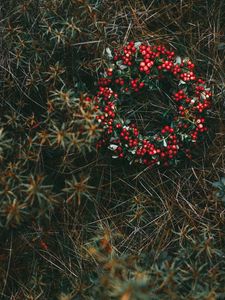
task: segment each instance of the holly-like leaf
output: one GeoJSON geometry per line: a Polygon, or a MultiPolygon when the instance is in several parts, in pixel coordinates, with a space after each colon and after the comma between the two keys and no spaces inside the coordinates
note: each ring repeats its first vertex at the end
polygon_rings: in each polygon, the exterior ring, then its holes
{"type": "Polygon", "coordinates": [[[180,65],[182,61],[181,57],[179,56],[177,56],[175,62],[175,64],[179,64],[180,65]]]}
{"type": "Polygon", "coordinates": [[[114,151],[115,150],[118,148],[118,145],[114,144],[110,144],[108,148],[109,149],[114,151]]]}
{"type": "Polygon", "coordinates": [[[108,46],[105,50],[107,57],[111,60],[113,57],[111,49],[110,49],[108,46]]]}

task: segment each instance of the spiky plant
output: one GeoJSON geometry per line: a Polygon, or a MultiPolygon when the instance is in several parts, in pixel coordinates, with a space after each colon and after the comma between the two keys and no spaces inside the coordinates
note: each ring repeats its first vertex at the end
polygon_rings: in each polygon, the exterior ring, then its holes
{"type": "Polygon", "coordinates": [[[3,3],[2,10],[3,20],[1,25],[3,46],[1,71],[2,75],[1,106],[0,156],[1,162],[1,193],[4,198],[0,205],[1,209],[1,223],[9,226],[18,224],[29,216],[39,217],[45,215],[49,217],[51,209],[66,199],[63,195],[57,200],[60,189],[56,189],[58,184],[63,188],[66,177],[65,172],[71,172],[76,164],[78,156],[82,157],[87,152],[94,148],[94,142],[100,133],[95,123],[96,109],[92,104],[85,101],[85,86],[87,82],[80,80],[81,68],[80,56],[87,52],[86,47],[82,47],[83,41],[89,38],[90,34],[85,28],[88,23],[91,29],[92,37],[94,28],[96,28],[96,36],[101,29],[93,24],[92,7],[81,1],[10,1],[7,6],[3,3]],[[81,13],[83,18],[78,18],[81,13]]]}

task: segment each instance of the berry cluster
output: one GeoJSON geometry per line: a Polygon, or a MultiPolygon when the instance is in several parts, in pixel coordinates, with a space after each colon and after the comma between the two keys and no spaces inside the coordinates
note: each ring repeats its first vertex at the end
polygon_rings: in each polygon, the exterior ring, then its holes
{"type": "Polygon", "coordinates": [[[120,59],[122,59],[123,64],[126,65],[130,66],[132,65],[132,61],[135,53],[136,53],[137,49],[136,50],[135,44],[132,40],[131,42],[129,42],[127,46],[123,47],[123,54],[119,53],[115,48],[114,53],[115,51],[114,61],[116,61],[120,59]]]}
{"type": "Polygon", "coordinates": [[[130,83],[132,89],[136,92],[137,92],[145,86],[145,83],[143,82],[139,82],[139,78],[134,78],[136,79],[131,80],[130,83]]]}
{"type": "Polygon", "coordinates": [[[107,146],[113,153],[113,158],[124,158],[131,162],[136,162],[150,166],[157,164],[167,166],[175,163],[184,156],[191,158],[191,149],[198,141],[202,141],[203,133],[207,130],[206,121],[204,116],[210,107],[212,95],[204,80],[197,77],[194,71],[195,65],[188,59],[182,59],[175,55],[175,51],[170,51],[164,46],[149,45],[148,43],[135,43],[131,41],[124,48],[114,50],[114,55],[112,64],[105,72],[103,77],[98,80],[98,90],[96,96],[92,99],[100,113],[96,118],[103,132],[101,140],[98,141],[97,147],[107,146]],[[164,124],[160,130],[151,135],[147,136],[143,135],[136,125],[125,119],[121,112],[122,102],[120,101],[125,93],[137,94],[141,90],[149,91],[153,83],[166,77],[170,82],[173,90],[169,92],[176,108],[176,112],[171,115],[172,120],[170,124],[164,124]]]}

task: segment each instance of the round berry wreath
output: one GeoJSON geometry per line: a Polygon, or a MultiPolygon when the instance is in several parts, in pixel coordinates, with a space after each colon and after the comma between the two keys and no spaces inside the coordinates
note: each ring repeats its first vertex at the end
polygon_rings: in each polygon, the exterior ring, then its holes
{"type": "Polygon", "coordinates": [[[101,139],[97,142],[97,149],[105,144],[113,153],[113,158],[125,158],[131,162],[136,162],[150,166],[157,164],[166,166],[175,164],[180,160],[185,157],[191,158],[191,151],[194,145],[198,142],[203,141],[203,133],[207,131],[206,122],[204,117],[211,104],[211,94],[210,89],[206,86],[205,81],[197,76],[194,71],[195,66],[188,58],[182,59],[164,46],[130,41],[127,45],[120,49],[114,49],[114,54],[107,47],[106,51],[111,60],[111,65],[104,73],[98,82],[98,90],[93,100],[100,113],[96,118],[102,131],[101,139]],[[174,107],[174,111],[164,118],[160,129],[152,132],[151,134],[143,134],[135,122],[128,120],[122,112],[123,104],[123,99],[130,94],[135,100],[141,92],[150,93],[154,86],[160,86],[160,84],[168,86],[167,94],[174,107]]]}

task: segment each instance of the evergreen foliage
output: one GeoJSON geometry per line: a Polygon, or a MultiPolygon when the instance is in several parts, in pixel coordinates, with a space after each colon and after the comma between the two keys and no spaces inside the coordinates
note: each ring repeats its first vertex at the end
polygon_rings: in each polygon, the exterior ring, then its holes
{"type": "MultiPolygon", "coordinates": [[[[0,4],[0,99],[0,235],[0,299],[26,299],[61,300],[96,299],[142,300],[153,299],[177,299],[202,300],[225,299],[225,241],[224,176],[225,168],[224,85],[225,71],[224,50],[225,2],[220,0],[193,1],[99,0],[3,0],[0,4]],[[101,71],[108,66],[105,59],[106,49],[125,44],[131,40],[145,41],[167,45],[186,57],[190,57],[200,72],[208,79],[213,95],[212,113],[209,122],[209,137],[203,149],[197,149],[193,161],[170,168],[154,168],[150,170],[141,166],[129,166],[127,162],[114,161],[106,151],[96,151],[95,144],[101,133],[95,121],[98,110],[85,101],[87,94],[94,94],[101,71]]],[[[161,103],[157,103],[152,113],[157,115],[161,108],[161,103]]]]}

